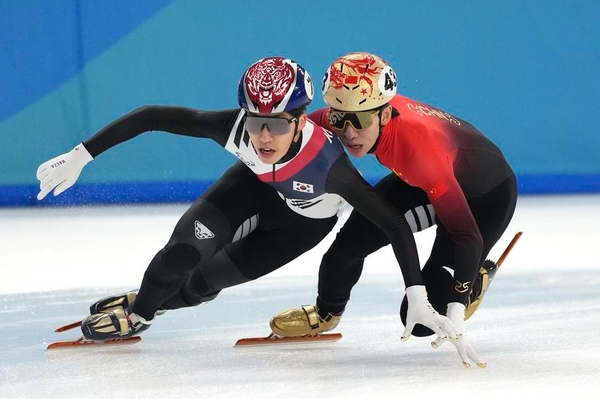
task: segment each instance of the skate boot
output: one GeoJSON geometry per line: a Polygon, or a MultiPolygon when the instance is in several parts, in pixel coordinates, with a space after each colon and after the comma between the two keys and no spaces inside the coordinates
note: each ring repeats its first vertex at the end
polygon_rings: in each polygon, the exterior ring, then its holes
{"type": "MultiPolygon", "coordinates": [[[[132,290],[120,295],[111,296],[101,299],[94,303],[90,307],[90,315],[102,313],[107,313],[111,311],[127,309],[133,302],[136,298],[138,290],[132,290]]],[[[158,309],[155,314],[156,316],[163,315],[168,310],[164,309],[158,309]]]]}
{"type": "Polygon", "coordinates": [[[492,260],[485,260],[481,267],[473,285],[473,288],[469,296],[469,301],[466,308],[465,315],[465,320],[471,317],[479,307],[497,271],[498,267],[492,260]]]}
{"type": "Polygon", "coordinates": [[[318,313],[318,308],[315,306],[309,306],[305,305],[298,309],[292,309],[283,311],[273,316],[270,322],[270,326],[274,334],[285,337],[295,337],[307,335],[314,335],[334,329],[339,323],[341,319],[341,315],[333,315],[329,314],[323,319],[318,313]]]}
{"type": "Polygon", "coordinates": [[[131,312],[127,309],[115,309],[106,313],[99,313],[86,317],[82,322],[81,327],[83,335],[86,339],[95,340],[120,339],[126,338],[138,335],[143,331],[149,328],[152,321],[148,321],[136,314],[131,312]]]}
{"type": "Polygon", "coordinates": [[[90,315],[102,313],[106,313],[115,310],[119,310],[127,309],[132,302],[136,299],[137,294],[137,290],[133,290],[119,295],[106,297],[97,301],[90,306],[90,315]]]}

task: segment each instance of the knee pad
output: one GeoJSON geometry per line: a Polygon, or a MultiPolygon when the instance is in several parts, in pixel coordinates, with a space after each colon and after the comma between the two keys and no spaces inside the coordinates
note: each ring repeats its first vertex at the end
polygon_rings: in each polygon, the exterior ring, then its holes
{"type": "Polygon", "coordinates": [[[162,279],[167,278],[171,279],[185,276],[197,266],[201,260],[200,252],[192,245],[185,243],[177,243],[173,244],[169,244],[159,251],[152,261],[148,269],[154,274],[159,274],[162,279]]]}
{"type": "MultiPolygon", "coordinates": [[[[445,315],[447,306],[453,283],[453,278],[450,272],[443,267],[439,267],[429,273],[423,269],[423,277],[429,300],[434,309],[440,314],[445,315]]],[[[432,330],[420,324],[416,324],[412,332],[412,336],[423,337],[429,336],[435,334],[432,330]]],[[[408,307],[408,302],[406,294],[401,304],[400,311],[401,322],[406,326],[406,319],[408,307]]]]}
{"type": "Polygon", "coordinates": [[[192,306],[211,301],[219,294],[222,289],[250,281],[237,268],[231,261],[224,251],[221,251],[200,266],[193,269],[186,277],[178,292],[165,301],[161,306],[167,309],[173,309],[192,306]]]}

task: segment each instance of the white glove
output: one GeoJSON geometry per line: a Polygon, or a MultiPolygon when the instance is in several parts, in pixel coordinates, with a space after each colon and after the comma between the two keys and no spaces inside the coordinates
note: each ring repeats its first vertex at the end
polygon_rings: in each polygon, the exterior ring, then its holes
{"type": "Polygon", "coordinates": [[[84,166],[93,159],[83,144],[79,144],[74,149],[67,153],[61,155],[43,163],[38,168],[36,176],[40,182],[40,191],[36,198],[41,200],[54,188],[53,196],[57,196],[73,185],[77,180],[84,166]]]}
{"type": "MultiPolygon", "coordinates": [[[[474,361],[479,368],[486,368],[487,364],[476,350],[467,340],[464,334],[465,332],[465,324],[464,320],[465,310],[465,305],[457,302],[452,302],[447,305],[447,315],[458,330],[458,340],[450,341],[456,347],[461,358],[464,367],[470,368],[470,360],[474,361]]],[[[439,348],[448,339],[443,339],[439,337],[430,344],[434,348],[439,348]]]]}
{"type": "Polygon", "coordinates": [[[403,334],[400,339],[404,341],[409,339],[413,329],[417,323],[424,325],[435,332],[439,338],[445,339],[450,338],[457,341],[457,331],[450,319],[445,316],[441,315],[433,308],[428,299],[425,286],[421,285],[417,285],[406,288],[406,292],[408,303],[408,307],[406,319],[406,326],[403,334]]]}

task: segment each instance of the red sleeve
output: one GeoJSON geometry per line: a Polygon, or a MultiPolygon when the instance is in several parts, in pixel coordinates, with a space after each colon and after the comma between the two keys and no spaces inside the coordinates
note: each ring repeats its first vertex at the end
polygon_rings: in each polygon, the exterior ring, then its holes
{"type": "Polygon", "coordinates": [[[308,114],[308,118],[314,122],[315,124],[323,127],[328,130],[332,132],[334,132],[332,127],[329,122],[327,115],[328,108],[322,108],[308,114]]]}
{"type": "MultiPolygon", "coordinates": [[[[405,160],[405,176],[415,178],[410,184],[420,187],[426,192],[435,210],[437,218],[450,234],[455,246],[454,250],[456,267],[454,278],[457,284],[466,284],[472,280],[476,273],[475,267],[479,265],[483,244],[481,233],[469,206],[467,200],[453,169],[453,161],[439,142],[431,142],[426,140],[415,145],[419,149],[418,156],[413,160],[405,160]]],[[[451,301],[465,301],[466,294],[457,286],[457,291],[453,293],[451,301]]]]}
{"type": "Polygon", "coordinates": [[[471,287],[472,281],[477,272],[483,247],[483,238],[462,190],[455,178],[451,180],[441,181],[438,185],[444,185],[448,187],[444,194],[437,198],[434,194],[428,193],[430,199],[441,224],[447,229],[454,243],[455,264],[454,273],[455,286],[450,301],[466,302],[466,297],[469,293],[464,289],[471,287]]]}

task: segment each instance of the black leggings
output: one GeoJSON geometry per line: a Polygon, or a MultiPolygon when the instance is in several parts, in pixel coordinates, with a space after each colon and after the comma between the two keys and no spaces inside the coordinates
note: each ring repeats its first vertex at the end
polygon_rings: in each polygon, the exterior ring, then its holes
{"type": "Polygon", "coordinates": [[[253,172],[239,161],[232,167],[188,209],[178,222],[167,245],[157,253],[147,268],[136,300],[132,310],[146,319],[152,318],[157,309],[172,309],[196,305],[213,299],[222,289],[247,282],[265,275],[288,263],[315,246],[332,230],[338,220],[336,216],[324,219],[313,219],[302,216],[291,210],[275,189],[260,181],[253,172]]]}
{"type": "MultiPolygon", "coordinates": [[[[368,220],[357,212],[353,211],[324,256],[320,265],[317,304],[322,314],[341,314],[350,298],[350,292],[359,279],[362,272],[364,260],[368,255],[389,244],[387,236],[368,220]]],[[[484,195],[474,199],[468,199],[469,205],[480,230],[483,240],[481,263],[485,260],[491,249],[504,233],[515,211],[517,196],[517,188],[516,179],[512,176],[484,195]]],[[[437,221],[436,236],[430,256],[422,270],[430,301],[439,313],[445,314],[452,286],[452,276],[443,266],[454,268],[454,246],[446,229],[437,221]]],[[[424,190],[406,184],[393,173],[382,179],[376,186],[377,190],[399,209],[404,212],[428,205],[430,202],[424,190]]]]}

